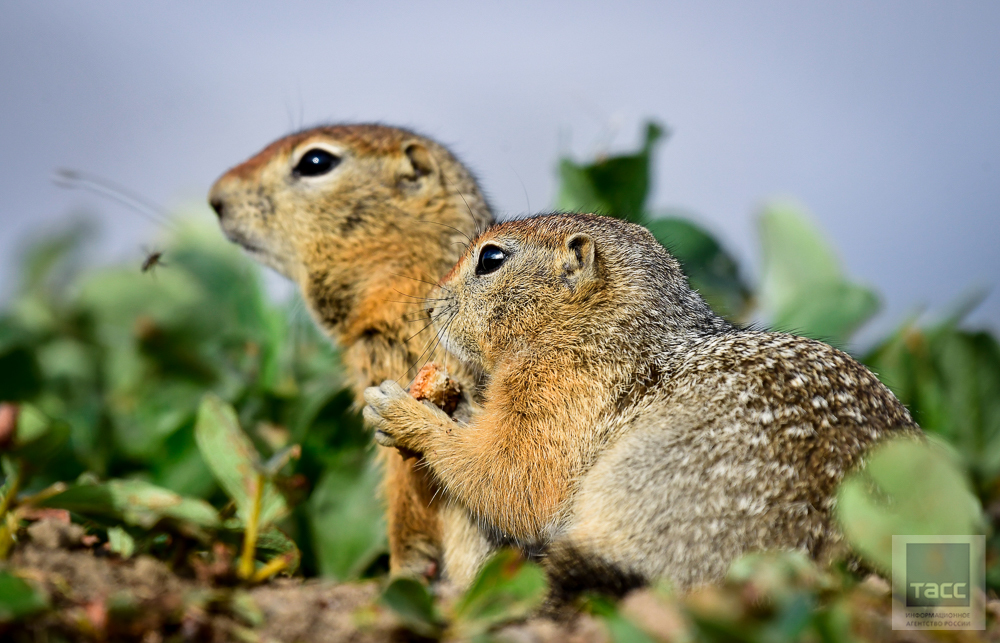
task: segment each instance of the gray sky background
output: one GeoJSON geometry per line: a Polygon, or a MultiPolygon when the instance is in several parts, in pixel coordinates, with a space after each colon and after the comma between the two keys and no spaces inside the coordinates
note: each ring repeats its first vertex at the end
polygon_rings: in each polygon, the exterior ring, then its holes
{"type": "Polygon", "coordinates": [[[100,213],[107,232],[100,259],[141,261],[141,248],[158,234],[154,226],[125,208],[95,196],[57,188],[50,180],[55,167],[82,169],[106,177],[168,208],[202,198],[220,172],[292,129],[327,121],[378,121],[412,127],[449,145],[475,171],[501,214],[549,208],[554,200],[556,159],[562,150],[581,158],[635,146],[644,117],[657,117],[674,132],[657,159],[654,205],[689,210],[741,258],[751,274],[758,262],[753,217],[762,202],[773,197],[793,197],[808,208],[836,245],[850,274],[880,290],[886,307],[874,328],[886,330],[921,305],[938,311],[975,286],[995,289],[971,320],[1000,328],[1000,37],[1000,3],[996,2],[837,2],[583,2],[515,3],[253,2],[6,2],[0,35],[0,292],[11,292],[18,251],[27,239],[64,226],[70,212],[83,209],[100,213]]]}

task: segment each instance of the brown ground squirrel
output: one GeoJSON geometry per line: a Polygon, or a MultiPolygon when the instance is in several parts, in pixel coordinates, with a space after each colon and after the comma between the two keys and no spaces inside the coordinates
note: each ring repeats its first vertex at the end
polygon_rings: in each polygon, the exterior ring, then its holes
{"type": "MultiPolygon", "coordinates": [[[[444,351],[429,349],[435,338],[419,311],[432,284],[455,263],[469,239],[492,222],[492,214],[471,173],[443,146],[406,130],[376,125],[340,125],[310,129],[277,140],[249,160],[229,170],[214,184],[208,197],[226,235],[260,261],[297,283],[316,322],[344,348],[343,357],[359,403],[363,389],[391,377],[409,381],[420,362],[444,351]]],[[[472,577],[487,547],[463,511],[443,502],[425,471],[393,449],[380,449],[384,458],[391,568],[396,572],[426,574],[439,567],[443,550],[448,550],[444,562],[448,576],[463,584],[472,577]]],[[[449,369],[466,388],[473,388],[473,378],[455,366],[449,369]]]]}
{"type": "Polygon", "coordinates": [[[836,486],[869,445],[891,434],[918,431],[907,411],[873,374],[846,354],[823,343],[791,335],[736,328],[717,316],[688,285],[679,265],[647,230],[637,225],[595,215],[550,215],[499,224],[480,236],[432,294],[432,320],[449,351],[488,374],[482,411],[469,425],[457,424],[432,406],[411,399],[392,381],[366,391],[365,417],[376,429],[379,443],[418,451],[441,485],[476,516],[494,543],[511,543],[542,556],[559,596],[590,588],[616,593],[664,577],[682,589],[718,580],[742,552],[770,548],[795,548],[824,560],[841,540],[831,516],[836,486]]]}

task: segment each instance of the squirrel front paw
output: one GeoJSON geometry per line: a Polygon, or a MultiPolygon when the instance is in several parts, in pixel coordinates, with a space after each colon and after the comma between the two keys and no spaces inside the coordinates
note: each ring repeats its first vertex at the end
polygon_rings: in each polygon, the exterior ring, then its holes
{"type": "Polygon", "coordinates": [[[451,422],[447,415],[429,403],[423,403],[413,398],[393,380],[386,380],[380,386],[367,388],[363,394],[367,405],[362,412],[366,421],[375,431],[375,439],[381,446],[402,448],[418,452],[422,451],[417,439],[425,433],[430,426],[443,420],[451,422]]]}

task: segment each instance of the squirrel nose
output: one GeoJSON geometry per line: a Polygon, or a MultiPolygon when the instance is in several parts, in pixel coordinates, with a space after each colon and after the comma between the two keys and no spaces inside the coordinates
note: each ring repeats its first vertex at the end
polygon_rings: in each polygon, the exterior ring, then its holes
{"type": "Polygon", "coordinates": [[[433,307],[429,307],[428,309],[427,307],[427,313],[429,317],[433,315],[434,309],[433,307]]]}
{"type": "Polygon", "coordinates": [[[220,220],[223,218],[224,210],[224,204],[222,200],[218,197],[214,197],[209,200],[210,205],[217,215],[220,220]]]}

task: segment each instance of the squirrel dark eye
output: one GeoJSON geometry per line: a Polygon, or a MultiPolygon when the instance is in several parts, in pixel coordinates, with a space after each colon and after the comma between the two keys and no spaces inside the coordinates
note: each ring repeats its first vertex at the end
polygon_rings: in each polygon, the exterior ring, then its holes
{"type": "Polygon", "coordinates": [[[484,275],[493,272],[499,268],[507,258],[507,254],[503,250],[496,246],[489,245],[484,247],[480,250],[479,259],[476,268],[475,275],[484,275]]]}
{"type": "Polygon", "coordinates": [[[303,155],[293,171],[296,176],[314,177],[328,173],[338,165],[341,159],[337,156],[323,149],[316,148],[310,150],[303,155]]]}

